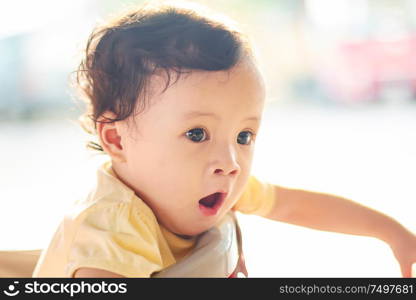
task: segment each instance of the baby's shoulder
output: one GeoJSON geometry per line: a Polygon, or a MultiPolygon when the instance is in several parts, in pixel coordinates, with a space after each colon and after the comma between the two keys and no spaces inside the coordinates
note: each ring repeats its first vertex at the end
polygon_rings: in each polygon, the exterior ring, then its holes
{"type": "Polygon", "coordinates": [[[153,227],[157,226],[157,220],[150,208],[140,199],[137,197],[131,197],[131,199],[119,199],[112,197],[104,197],[93,201],[82,201],[75,203],[71,210],[67,215],[75,223],[79,225],[86,224],[93,225],[102,229],[121,228],[132,225],[139,226],[153,227]]]}

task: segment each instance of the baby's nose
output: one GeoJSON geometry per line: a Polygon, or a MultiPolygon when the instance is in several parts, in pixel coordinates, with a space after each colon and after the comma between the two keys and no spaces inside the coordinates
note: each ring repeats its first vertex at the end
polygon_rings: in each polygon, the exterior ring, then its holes
{"type": "Polygon", "coordinates": [[[236,175],[238,173],[238,169],[236,168],[228,168],[230,169],[222,168],[217,168],[216,170],[215,168],[214,174],[232,175],[236,175]]]}
{"type": "Polygon", "coordinates": [[[240,173],[241,169],[238,159],[238,150],[234,146],[227,143],[216,143],[211,150],[210,174],[216,175],[231,176],[235,176],[240,173]]]}
{"type": "Polygon", "coordinates": [[[230,175],[234,176],[238,174],[239,173],[241,168],[240,167],[239,163],[237,161],[237,156],[235,152],[230,150],[228,151],[224,151],[220,153],[218,153],[214,162],[213,162],[211,170],[213,174],[220,175],[230,175]]]}

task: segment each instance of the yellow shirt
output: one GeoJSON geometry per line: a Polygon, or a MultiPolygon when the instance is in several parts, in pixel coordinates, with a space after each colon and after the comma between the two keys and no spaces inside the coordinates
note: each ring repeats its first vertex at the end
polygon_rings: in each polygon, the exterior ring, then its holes
{"type": "MultiPolygon", "coordinates": [[[[97,172],[97,183],[96,187],[85,200],[76,202],[72,210],[66,214],[64,220],[60,223],[47,248],[43,250],[33,273],[33,277],[71,277],[76,269],[85,267],[102,269],[128,277],[150,277],[153,272],[159,271],[173,264],[187,254],[195,243],[195,239],[183,239],[169,231],[159,224],[151,209],[127,186],[117,179],[111,167],[111,162],[106,162],[97,172]]],[[[255,177],[251,177],[241,197],[233,208],[243,213],[256,214],[262,216],[266,215],[271,209],[275,200],[273,185],[259,182],[255,177]]]]}

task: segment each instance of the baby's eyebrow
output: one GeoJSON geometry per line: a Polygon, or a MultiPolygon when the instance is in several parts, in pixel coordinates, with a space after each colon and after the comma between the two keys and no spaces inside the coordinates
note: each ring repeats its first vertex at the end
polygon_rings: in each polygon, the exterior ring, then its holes
{"type": "MultiPolygon", "coordinates": [[[[207,112],[196,111],[192,111],[185,114],[184,115],[184,119],[186,120],[199,117],[204,117],[206,116],[211,117],[215,119],[220,120],[221,118],[217,115],[213,113],[207,112]]],[[[260,118],[256,116],[252,116],[250,117],[246,118],[242,121],[259,121],[260,118]]]]}
{"type": "Polygon", "coordinates": [[[190,119],[200,117],[207,116],[212,117],[218,120],[221,118],[217,115],[213,113],[197,111],[191,111],[185,114],[184,115],[184,119],[190,119]]]}
{"type": "Polygon", "coordinates": [[[259,122],[260,118],[255,116],[253,116],[251,117],[246,118],[242,121],[255,121],[259,122]]]}

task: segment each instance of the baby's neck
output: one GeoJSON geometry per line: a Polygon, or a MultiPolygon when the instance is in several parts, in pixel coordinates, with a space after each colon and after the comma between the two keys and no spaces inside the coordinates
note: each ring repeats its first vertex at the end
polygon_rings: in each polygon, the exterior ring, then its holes
{"type": "Polygon", "coordinates": [[[174,233],[175,235],[183,239],[187,239],[188,240],[193,238],[193,236],[186,235],[182,235],[174,233]]]}

